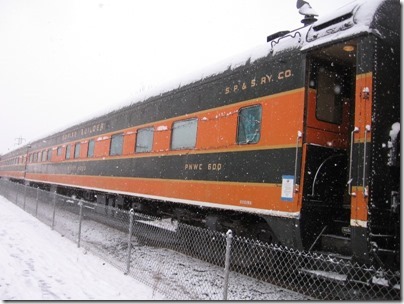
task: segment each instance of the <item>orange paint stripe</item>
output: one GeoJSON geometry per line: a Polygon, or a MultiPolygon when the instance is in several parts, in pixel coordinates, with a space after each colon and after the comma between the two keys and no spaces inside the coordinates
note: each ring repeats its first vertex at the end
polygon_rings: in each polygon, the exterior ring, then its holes
{"type": "MultiPolygon", "coordinates": [[[[365,142],[365,129],[366,125],[372,126],[372,117],[373,89],[373,73],[369,72],[361,75],[357,75],[356,80],[355,105],[355,127],[359,127],[359,132],[355,134],[355,143],[365,142]],[[364,92],[365,88],[369,90],[369,94],[368,99],[364,99],[364,92]]],[[[370,143],[371,131],[366,134],[367,139],[366,141],[370,143]]]]}
{"type": "MultiPolygon", "coordinates": [[[[277,118],[287,115],[290,122],[302,121],[303,113],[304,88],[300,88],[294,90],[239,102],[234,104],[209,109],[172,118],[166,120],[156,121],[141,125],[134,126],[124,129],[88,137],[58,144],[63,147],[80,142],[82,143],[94,138],[109,137],[113,134],[120,133],[131,133],[144,127],[165,125],[171,126],[174,121],[196,117],[200,119],[206,115],[215,116],[224,111],[229,112],[237,110],[240,108],[250,106],[256,104],[264,104],[263,110],[271,112],[275,111],[279,112],[282,108],[283,113],[279,113],[277,118]],[[275,105],[269,104],[273,101],[277,103],[275,105]]],[[[276,123],[269,121],[271,125],[271,135],[268,140],[261,139],[259,143],[249,147],[239,145],[234,142],[224,148],[220,148],[212,147],[207,150],[201,149],[174,151],[154,151],[150,153],[131,154],[129,157],[153,157],[163,155],[172,155],[188,153],[213,153],[231,151],[237,151],[274,148],[293,146],[293,143],[288,143],[283,139],[286,138],[290,141],[294,142],[298,127],[288,128],[284,126],[286,122],[282,119],[283,124],[276,123]],[[286,136],[284,131],[290,131],[292,136],[286,136]]],[[[29,150],[30,154],[49,149],[55,149],[57,146],[44,147],[38,150],[29,150]]],[[[232,131],[236,132],[235,124],[231,124],[232,131]]],[[[81,159],[70,159],[70,161],[76,161],[81,159]]],[[[268,124],[264,121],[262,123],[264,126],[268,124]]],[[[235,142],[235,136],[231,138],[235,142]]],[[[271,116],[267,114],[262,117],[271,116]]],[[[53,162],[56,162],[53,156],[53,162]]],[[[157,133],[162,131],[154,131],[157,133]]],[[[109,146],[105,150],[109,150],[109,146]]],[[[201,123],[205,122],[202,119],[201,123]]],[[[101,156],[95,159],[102,158],[101,156]]],[[[267,130],[260,130],[264,132],[267,130]]],[[[103,155],[109,157],[109,155],[103,155]]]]}
{"type": "Polygon", "coordinates": [[[353,186],[352,190],[356,195],[351,197],[351,220],[355,220],[366,221],[368,220],[368,197],[365,197],[363,193],[363,187],[357,187],[353,186]]]}
{"type": "Polygon", "coordinates": [[[0,177],[13,178],[20,178],[20,179],[24,178],[24,172],[22,171],[3,171],[1,172],[0,173],[0,177]]]}
{"type": "Polygon", "coordinates": [[[200,181],[169,180],[157,179],[126,178],[114,177],[87,176],[57,175],[26,174],[29,180],[73,186],[92,189],[101,189],[106,192],[118,192],[143,196],[156,196],[164,198],[183,200],[196,201],[227,206],[266,210],[271,210],[283,212],[299,212],[297,195],[296,194],[294,202],[289,202],[281,201],[281,185],[277,184],[270,184],[200,181]]]}

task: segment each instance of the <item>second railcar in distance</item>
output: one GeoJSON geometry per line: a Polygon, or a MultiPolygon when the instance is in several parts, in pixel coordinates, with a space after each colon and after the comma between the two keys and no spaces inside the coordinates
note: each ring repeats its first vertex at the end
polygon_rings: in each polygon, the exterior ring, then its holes
{"type": "Polygon", "coordinates": [[[298,249],[327,251],[350,256],[361,262],[387,264],[391,267],[399,267],[400,228],[400,71],[400,2],[391,0],[355,1],[330,15],[296,30],[271,35],[267,44],[237,68],[229,69],[67,129],[5,155],[1,161],[0,174],[2,178],[8,178],[71,195],[78,195],[103,204],[112,204],[161,216],[170,216],[183,222],[224,231],[231,228],[237,234],[274,242],[298,249]]]}

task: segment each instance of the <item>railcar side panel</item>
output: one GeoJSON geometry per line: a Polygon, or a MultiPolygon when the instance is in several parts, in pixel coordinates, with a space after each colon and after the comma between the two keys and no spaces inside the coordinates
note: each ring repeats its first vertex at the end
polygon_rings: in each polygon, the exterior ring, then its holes
{"type": "Polygon", "coordinates": [[[234,229],[268,242],[277,241],[297,249],[326,251],[351,256],[360,262],[399,265],[400,219],[401,118],[400,113],[400,39],[401,5],[395,0],[377,0],[368,2],[353,3],[344,7],[344,14],[337,18],[325,19],[282,36],[273,36],[266,56],[194,82],[72,127],[9,153],[0,160],[0,176],[53,188],[69,194],[79,194],[95,200],[95,194],[103,197],[106,202],[116,196],[140,209],[165,205],[161,214],[174,216],[188,222],[199,221],[212,229],[234,229]]]}

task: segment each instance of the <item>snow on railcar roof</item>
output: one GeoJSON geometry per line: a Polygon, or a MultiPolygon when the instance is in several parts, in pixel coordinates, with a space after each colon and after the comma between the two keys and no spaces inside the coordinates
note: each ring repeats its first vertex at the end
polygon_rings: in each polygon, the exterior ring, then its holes
{"type": "Polygon", "coordinates": [[[236,69],[247,64],[247,62],[252,63],[267,56],[279,54],[294,49],[304,51],[329,43],[332,41],[339,40],[362,33],[375,31],[371,27],[373,21],[376,13],[381,4],[390,0],[353,0],[353,1],[330,13],[319,17],[317,21],[307,26],[302,27],[289,32],[266,43],[262,44],[218,62],[199,71],[176,77],[169,81],[143,90],[137,94],[136,99],[130,101],[126,100],[113,108],[109,108],[93,112],[90,117],[82,119],[68,127],[64,127],[45,136],[41,136],[36,139],[31,141],[30,144],[37,142],[46,138],[51,138],[65,131],[76,128],[78,125],[93,121],[109,114],[120,111],[135,104],[143,102],[174,90],[182,88],[207,78],[219,75],[227,71],[236,69]]]}
{"type": "Polygon", "coordinates": [[[308,29],[305,45],[300,49],[303,51],[337,40],[341,40],[348,37],[352,37],[362,33],[371,32],[377,33],[377,30],[371,27],[378,9],[382,3],[387,2],[387,0],[375,0],[371,1],[365,0],[357,0],[342,7],[333,12],[323,16],[308,29]]]}
{"type": "MultiPolygon", "coordinates": [[[[337,35],[337,39],[346,37],[364,32],[369,32],[372,30],[370,27],[378,7],[387,0],[355,0],[350,3],[322,17],[310,26],[299,28],[267,43],[255,46],[255,48],[250,49],[209,66],[202,70],[176,78],[171,81],[149,90],[143,92],[137,96],[139,99],[123,106],[127,106],[170,91],[222,73],[228,70],[233,70],[244,65],[248,62],[252,63],[271,54],[281,53],[291,49],[299,49],[304,50],[336,39],[336,34],[339,31],[334,29],[333,33],[329,35],[328,39],[322,39],[317,42],[307,41],[306,36],[311,29],[339,18],[348,14],[352,14],[353,22],[351,31],[342,32],[344,29],[337,35]]],[[[323,29],[329,31],[329,26],[323,29]]]]}
{"type": "MultiPolygon", "coordinates": [[[[305,50],[328,42],[337,39],[347,37],[352,35],[371,31],[370,26],[378,7],[387,0],[353,0],[352,2],[322,17],[317,21],[311,25],[294,30],[285,35],[273,40],[268,43],[258,45],[253,48],[227,58],[201,70],[174,78],[170,81],[165,83],[161,83],[157,86],[144,90],[137,95],[137,99],[128,103],[127,101],[109,111],[102,114],[105,115],[120,109],[146,100],[202,80],[206,78],[218,75],[228,70],[233,70],[239,67],[246,65],[247,62],[252,63],[271,54],[273,55],[284,52],[291,49],[298,49],[305,50]],[[334,29],[333,33],[328,35],[328,39],[320,39],[316,42],[311,41],[307,41],[306,36],[312,29],[350,13],[352,14],[353,22],[351,30],[342,32],[347,29],[341,29],[341,33],[335,34],[339,31],[334,29]]],[[[328,27],[323,30],[330,31],[328,27]]]]}
{"type": "MultiPolygon", "coordinates": [[[[253,48],[227,58],[201,70],[174,78],[170,81],[148,89],[141,92],[137,95],[137,99],[128,103],[127,101],[107,112],[103,113],[103,115],[110,113],[157,96],[202,80],[206,78],[218,75],[228,70],[233,70],[239,67],[246,65],[247,62],[252,63],[271,54],[273,55],[293,49],[298,49],[305,50],[328,42],[336,39],[336,30],[326,39],[320,39],[315,42],[306,40],[306,36],[310,30],[320,25],[325,24],[340,17],[351,13],[354,24],[352,24],[351,30],[339,33],[337,39],[350,36],[356,33],[369,32],[371,23],[378,7],[387,0],[353,0],[352,2],[322,17],[317,21],[311,25],[294,30],[282,36],[267,43],[258,45],[253,48]]],[[[330,31],[328,27],[323,30],[330,31]]]]}

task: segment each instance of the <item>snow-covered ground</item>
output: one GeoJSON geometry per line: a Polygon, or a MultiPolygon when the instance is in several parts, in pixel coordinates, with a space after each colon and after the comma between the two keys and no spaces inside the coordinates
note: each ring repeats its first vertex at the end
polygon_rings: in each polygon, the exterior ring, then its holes
{"type": "Polygon", "coordinates": [[[162,300],[167,298],[162,294],[128,276],[91,253],[79,248],[70,240],[63,237],[49,227],[4,198],[0,195],[0,300],[162,300]]]}
{"type": "MultiPolygon", "coordinates": [[[[57,208],[55,220],[55,231],[39,220],[4,198],[0,195],[0,241],[2,245],[0,249],[0,300],[122,300],[126,299],[139,300],[183,299],[220,300],[223,296],[224,272],[223,268],[166,248],[150,246],[133,236],[130,275],[125,275],[127,256],[127,234],[87,218],[83,220],[81,242],[81,249],[77,248],[77,238],[78,222],[77,215],[61,208],[57,208]]],[[[228,300],[303,300],[307,297],[235,272],[231,272],[228,293],[228,300]]],[[[52,214],[52,209],[48,203],[42,202],[38,209],[38,218],[46,222],[52,214]]],[[[36,209],[32,201],[27,199],[26,211],[36,209]]]]}

